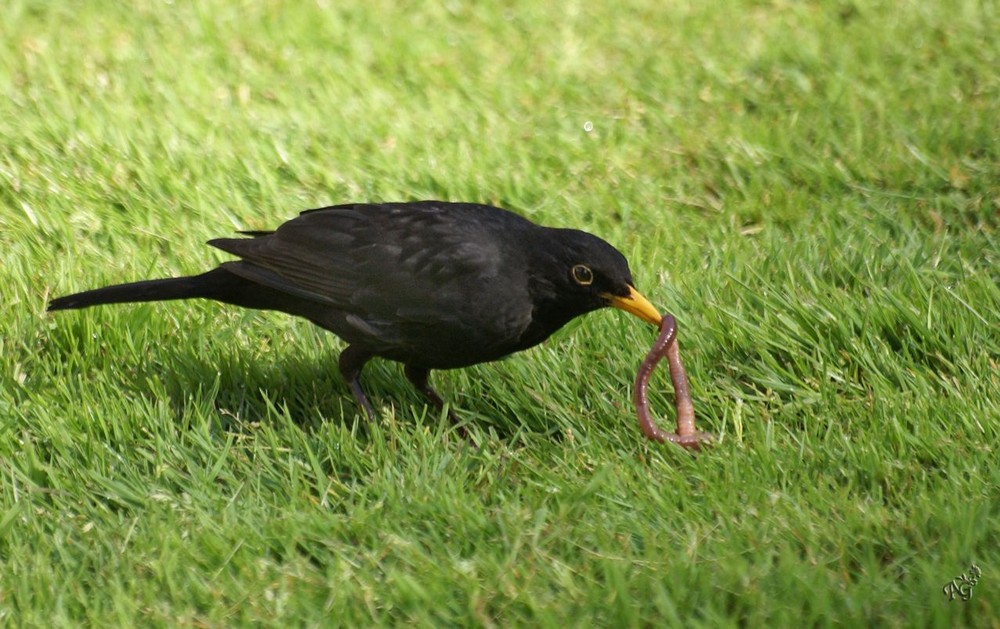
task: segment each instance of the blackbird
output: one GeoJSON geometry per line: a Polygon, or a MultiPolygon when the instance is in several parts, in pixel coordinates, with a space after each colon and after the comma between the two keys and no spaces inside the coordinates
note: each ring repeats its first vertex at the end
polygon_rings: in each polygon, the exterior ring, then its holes
{"type": "Polygon", "coordinates": [[[653,305],[635,289],[626,258],[606,241],[580,230],[543,227],[509,211],[488,205],[433,201],[338,205],[306,211],[272,231],[239,232],[250,237],[213,239],[207,243],[239,258],[200,275],[142,281],[105,287],[57,298],[48,305],[50,311],[83,308],[100,304],[204,298],[250,308],[275,310],[302,317],[337,335],[348,344],[339,356],[339,369],[355,400],[371,420],[375,416],[358,379],[365,364],[375,356],[403,363],[405,376],[440,410],[444,402],[428,383],[429,370],[457,368],[494,360],[539,344],[573,318],[606,306],[617,307],[657,326],[662,318],[653,305]]]}

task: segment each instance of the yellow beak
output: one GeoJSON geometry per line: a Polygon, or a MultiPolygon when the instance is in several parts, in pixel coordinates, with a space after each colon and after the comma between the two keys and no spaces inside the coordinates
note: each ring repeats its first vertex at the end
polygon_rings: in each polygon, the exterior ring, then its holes
{"type": "Polygon", "coordinates": [[[605,295],[612,306],[634,315],[644,320],[657,326],[660,325],[662,317],[655,307],[641,294],[633,287],[630,286],[630,292],[628,296],[623,297],[611,295],[605,295]]]}

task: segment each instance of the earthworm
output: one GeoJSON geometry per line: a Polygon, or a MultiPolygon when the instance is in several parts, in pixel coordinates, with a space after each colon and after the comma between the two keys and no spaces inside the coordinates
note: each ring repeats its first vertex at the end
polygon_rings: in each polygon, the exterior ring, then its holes
{"type": "Polygon", "coordinates": [[[696,432],[693,404],[688,386],[687,377],[680,359],[678,345],[676,338],[677,330],[676,319],[670,314],[666,314],[661,321],[659,334],[652,347],[641,364],[637,374],[634,389],[634,397],[640,428],[647,438],[660,442],[669,441],[691,450],[697,450],[713,439],[709,433],[696,432]],[[663,358],[667,358],[674,390],[677,416],[677,433],[671,433],[660,429],[654,422],[650,413],[647,395],[649,380],[656,366],[663,358]]]}

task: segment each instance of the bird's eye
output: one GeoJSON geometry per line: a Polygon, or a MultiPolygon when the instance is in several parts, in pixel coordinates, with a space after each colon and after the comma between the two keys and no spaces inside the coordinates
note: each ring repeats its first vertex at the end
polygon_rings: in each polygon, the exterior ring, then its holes
{"type": "Polygon", "coordinates": [[[594,279],[592,270],[585,265],[579,264],[572,267],[572,274],[573,278],[579,285],[586,286],[591,285],[594,279]]]}

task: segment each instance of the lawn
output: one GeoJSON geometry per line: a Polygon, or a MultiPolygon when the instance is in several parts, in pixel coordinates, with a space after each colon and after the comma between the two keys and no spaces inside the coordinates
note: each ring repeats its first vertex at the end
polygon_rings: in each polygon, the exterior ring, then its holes
{"type": "MultiPolygon", "coordinates": [[[[632,0],[612,3],[310,2],[75,2],[4,0],[0,38],[0,624],[12,626],[363,626],[396,624],[498,626],[1000,626],[1000,7],[985,0],[812,2],[632,0]],[[641,437],[631,401],[631,382],[656,330],[612,309],[581,318],[541,346],[499,362],[432,376],[479,445],[473,448],[411,389],[398,365],[376,360],[363,379],[382,419],[369,426],[334,368],[341,341],[304,321],[199,301],[119,306],[46,314],[50,297],[116,282],[205,271],[228,257],[203,242],[244,229],[270,229],[301,210],[335,203],[425,198],[494,203],[546,224],[577,227],[601,235],[628,255],[639,290],[677,318],[700,427],[719,436],[717,446],[697,456],[641,437]],[[976,564],[983,572],[969,599],[949,601],[942,588],[976,564]]],[[[671,422],[669,380],[657,372],[651,399],[664,424],[671,422]]]]}

